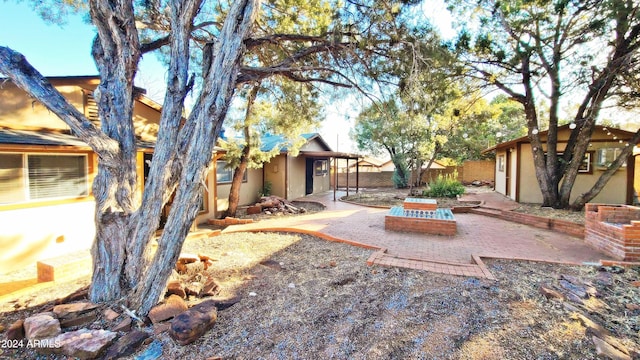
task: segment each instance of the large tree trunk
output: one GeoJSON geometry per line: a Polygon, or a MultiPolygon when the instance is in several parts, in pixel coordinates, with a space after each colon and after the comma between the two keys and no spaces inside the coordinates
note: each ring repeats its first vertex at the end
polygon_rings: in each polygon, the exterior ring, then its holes
{"type": "Polygon", "coordinates": [[[143,317],[161,296],[186,236],[196,216],[205,178],[212,158],[213,147],[233,95],[244,49],[243,42],[249,32],[259,5],[259,0],[246,0],[234,2],[223,25],[215,48],[208,46],[202,90],[189,118],[181,125],[182,104],[187,91],[188,44],[192,21],[200,6],[201,0],[171,1],[171,62],[167,79],[168,89],[149,179],[140,205],[137,194],[136,147],[132,116],[134,99],[133,82],[140,56],[140,46],[131,2],[122,0],[107,1],[91,0],[90,5],[92,19],[99,33],[92,49],[102,79],[95,93],[103,129],[98,129],[58,93],[45,78],[26,62],[23,56],[6,47],[0,47],[0,72],[8,76],[14,83],[37,99],[69,125],[75,135],[87,143],[98,154],[98,173],[93,185],[93,194],[96,200],[96,235],[92,249],[94,270],[90,293],[91,301],[125,301],[143,317]],[[176,193],[171,212],[155,253],[152,257],[148,246],[158,225],[160,211],[175,188],[176,193]]]}
{"type": "Polygon", "coordinates": [[[250,119],[252,115],[252,110],[260,88],[260,82],[254,85],[248,95],[244,121],[245,125],[243,129],[245,144],[240,156],[239,163],[234,172],[229,194],[228,203],[227,216],[236,216],[237,208],[239,203],[242,180],[247,169],[251,153],[252,142],[250,130],[250,119]]]}
{"type": "Polygon", "coordinates": [[[163,294],[166,282],[178,258],[184,240],[198,212],[204,182],[212,159],[213,149],[234,92],[241,58],[244,52],[243,42],[249,33],[259,6],[259,0],[245,0],[234,2],[227,16],[214,50],[211,65],[205,77],[201,94],[194,108],[195,110],[186,122],[195,124],[182,160],[182,171],[174,200],[164,232],[158,242],[158,248],[149,266],[143,274],[129,299],[130,306],[138,310],[140,314],[147,314],[163,294]]]}

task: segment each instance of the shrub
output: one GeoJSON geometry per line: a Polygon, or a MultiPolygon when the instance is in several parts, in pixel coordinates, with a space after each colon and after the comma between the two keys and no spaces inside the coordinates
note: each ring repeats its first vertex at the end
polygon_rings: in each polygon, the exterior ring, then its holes
{"type": "Polygon", "coordinates": [[[270,196],[272,191],[272,183],[268,180],[264,182],[264,186],[263,187],[259,192],[259,196],[264,197],[270,196]]]}
{"type": "Polygon", "coordinates": [[[423,191],[423,196],[434,197],[450,197],[452,198],[458,195],[462,195],[465,191],[464,185],[457,180],[457,174],[455,173],[444,176],[441,174],[434,180],[430,181],[428,185],[428,189],[423,191]]]}

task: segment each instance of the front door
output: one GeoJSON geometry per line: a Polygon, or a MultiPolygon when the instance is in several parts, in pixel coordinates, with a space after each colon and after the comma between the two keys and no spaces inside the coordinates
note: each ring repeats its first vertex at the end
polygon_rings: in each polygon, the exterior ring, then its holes
{"type": "Polygon", "coordinates": [[[305,195],[308,195],[313,193],[314,186],[313,182],[314,166],[314,159],[307,158],[306,161],[306,166],[305,187],[305,195]]]}

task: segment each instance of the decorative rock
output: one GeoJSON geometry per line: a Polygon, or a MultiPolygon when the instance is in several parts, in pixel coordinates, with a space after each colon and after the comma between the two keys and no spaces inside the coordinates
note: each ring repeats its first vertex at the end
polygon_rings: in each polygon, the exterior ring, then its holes
{"type": "Polygon", "coordinates": [[[636,304],[633,304],[630,303],[625,305],[625,307],[629,310],[633,311],[640,310],[640,305],[636,304]]]}
{"type": "Polygon", "coordinates": [[[217,310],[215,302],[212,299],[201,303],[184,312],[173,319],[171,323],[170,336],[180,344],[183,345],[189,344],[197,339],[212,327],[217,319],[217,310]]]}
{"type": "Polygon", "coordinates": [[[23,328],[24,320],[22,319],[18,319],[20,320],[15,321],[7,330],[5,335],[7,340],[21,340],[25,338],[25,334],[24,327],[23,328]]]}
{"type": "Polygon", "coordinates": [[[585,287],[584,286],[576,285],[566,280],[563,279],[559,281],[559,285],[568,291],[569,291],[581,298],[584,299],[588,298],[587,292],[585,287]]]}
{"type": "Polygon", "coordinates": [[[636,281],[632,281],[631,284],[632,286],[636,287],[640,287],[640,280],[636,281]]]}
{"type": "Polygon", "coordinates": [[[560,293],[559,292],[552,289],[543,284],[539,286],[539,292],[543,295],[548,299],[553,299],[564,300],[565,296],[560,293]]]}
{"type": "Polygon", "coordinates": [[[176,295],[182,298],[186,298],[186,294],[185,289],[180,281],[170,281],[167,286],[167,294],[170,295],[176,295]]]}
{"type": "Polygon", "coordinates": [[[215,280],[212,277],[208,276],[199,294],[198,295],[199,297],[210,296],[214,296],[218,290],[219,286],[215,280]]]}
{"type": "Polygon", "coordinates": [[[247,215],[251,215],[258,214],[262,212],[262,206],[258,204],[257,205],[251,206],[250,206],[246,209],[246,213],[247,215]]]}
{"type": "Polygon", "coordinates": [[[586,316],[577,313],[571,316],[577,318],[587,329],[590,334],[594,335],[593,337],[598,339],[606,343],[612,347],[625,354],[629,355],[628,349],[616,338],[611,335],[608,330],[603,327],[586,316]]]}
{"type": "Polygon", "coordinates": [[[120,332],[120,331],[124,332],[128,332],[131,328],[132,323],[132,319],[129,317],[127,317],[120,322],[111,330],[115,332],[120,332]]]}
{"type": "Polygon", "coordinates": [[[598,272],[598,273],[595,280],[596,283],[606,287],[614,285],[613,284],[613,277],[611,273],[607,272],[598,272]]]}
{"type": "Polygon", "coordinates": [[[81,359],[91,359],[95,358],[105,349],[110,345],[117,335],[116,333],[104,330],[97,330],[82,329],[62,334],[53,339],[55,344],[60,344],[62,348],[62,352],[66,355],[81,359]]]}
{"type": "Polygon", "coordinates": [[[60,322],[54,317],[52,313],[40,313],[25,319],[23,324],[26,338],[29,339],[40,339],[54,337],[61,333],[60,322]]]}
{"type": "Polygon", "coordinates": [[[597,354],[613,360],[630,360],[632,359],[629,355],[622,352],[611,345],[605,341],[601,339],[596,336],[592,336],[592,339],[596,347],[597,354]]]}
{"type": "Polygon", "coordinates": [[[190,283],[185,286],[185,291],[187,295],[189,295],[198,296],[201,292],[204,286],[204,283],[195,281],[190,283]]]}
{"type": "Polygon", "coordinates": [[[110,346],[103,358],[103,359],[110,360],[130,355],[149,337],[149,334],[146,332],[138,330],[134,330],[117,340],[114,344],[110,346]]]}
{"type": "Polygon", "coordinates": [[[60,319],[62,319],[72,315],[73,314],[81,314],[96,309],[98,305],[88,302],[81,302],[77,303],[72,303],[68,304],[56,305],[53,309],[53,313],[60,319]]]}
{"type": "Polygon", "coordinates": [[[69,315],[65,318],[60,320],[60,325],[64,328],[78,326],[82,326],[94,322],[98,316],[96,311],[92,311],[82,314],[73,315],[69,315]]]}
{"type": "Polygon", "coordinates": [[[103,313],[104,317],[109,321],[112,321],[119,317],[120,315],[119,313],[109,308],[107,308],[103,313]]]}
{"type": "Polygon", "coordinates": [[[178,261],[179,262],[181,262],[185,264],[192,263],[200,261],[200,259],[198,255],[192,254],[182,253],[184,254],[180,254],[178,261]]]}
{"type": "Polygon", "coordinates": [[[157,305],[151,309],[148,315],[150,319],[154,324],[174,317],[179,314],[189,309],[183,299],[176,295],[172,295],[167,298],[165,303],[157,305]]]}

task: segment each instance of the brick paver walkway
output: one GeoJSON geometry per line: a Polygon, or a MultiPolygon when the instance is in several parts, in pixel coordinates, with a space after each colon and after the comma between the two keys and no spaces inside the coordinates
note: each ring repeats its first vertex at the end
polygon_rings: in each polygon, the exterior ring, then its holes
{"type": "MultiPolygon", "coordinates": [[[[475,214],[456,214],[457,228],[457,236],[445,236],[387,231],[384,227],[384,216],[388,213],[387,209],[369,208],[333,200],[333,192],[303,198],[305,200],[318,201],[326,205],[327,209],[323,212],[300,216],[271,219],[244,225],[233,225],[222,232],[292,230],[310,233],[317,233],[325,238],[369,246],[380,250],[373,253],[368,262],[372,264],[409,267],[443,273],[493,278],[479,258],[483,257],[527,260],[571,264],[596,263],[607,256],[587,246],[582,239],[546,230],[475,214]]],[[[500,197],[492,197],[497,201],[500,197]]],[[[489,193],[488,197],[495,196],[489,193]]]]}

